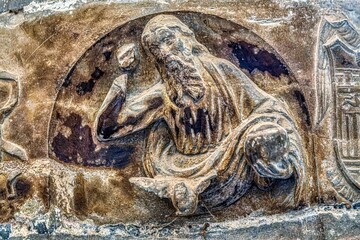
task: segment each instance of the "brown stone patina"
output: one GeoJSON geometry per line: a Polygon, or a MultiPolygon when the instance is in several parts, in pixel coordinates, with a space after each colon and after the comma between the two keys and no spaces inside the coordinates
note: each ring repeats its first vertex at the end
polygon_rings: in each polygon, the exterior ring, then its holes
{"type": "Polygon", "coordinates": [[[171,15],[159,15],[150,20],[145,27],[142,34],[142,44],[145,49],[155,60],[161,79],[150,88],[126,98],[126,81],[137,81],[128,77],[128,72],[134,71],[139,61],[136,46],[125,46],[127,51],[120,49],[126,57],[118,57],[120,65],[126,72],[115,79],[101,108],[96,126],[99,140],[106,141],[121,138],[155,124],[149,134],[144,162],[144,171],[149,178],[131,178],[130,182],[161,197],[170,198],[179,215],[190,215],[196,211],[200,194],[204,204],[210,208],[229,205],[240,198],[250,187],[254,179],[270,182],[274,179],[288,179],[295,173],[296,181],[295,201],[297,205],[303,190],[303,180],[306,176],[300,138],[296,130],[296,125],[285,105],[261,90],[240,70],[227,60],[218,58],[210,54],[207,48],[196,40],[193,32],[177,18],[171,15]],[[104,116],[103,111],[110,117],[104,116]],[[109,109],[118,113],[114,114],[109,109]]]}
{"type": "Polygon", "coordinates": [[[0,140],[0,238],[19,237],[39,238],[52,235],[63,238],[90,236],[101,238],[152,237],[216,238],[226,230],[229,237],[238,238],[300,239],[305,238],[325,239],[350,238],[359,233],[357,208],[360,200],[359,159],[360,23],[357,17],[360,11],[353,0],[347,4],[322,1],[213,1],[141,1],[125,3],[95,3],[84,6],[78,1],[36,3],[8,3],[0,7],[10,9],[0,15],[0,140]],[[14,9],[17,4],[24,4],[24,8],[14,9]],[[273,232],[271,237],[263,232],[273,232]]]}

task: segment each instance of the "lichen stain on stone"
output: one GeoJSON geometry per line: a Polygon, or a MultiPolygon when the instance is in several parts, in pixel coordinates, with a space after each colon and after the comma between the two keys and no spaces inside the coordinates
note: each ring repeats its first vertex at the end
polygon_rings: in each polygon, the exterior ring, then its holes
{"type": "Polygon", "coordinates": [[[36,186],[36,190],[33,191],[38,193],[37,194],[40,198],[45,208],[45,209],[49,210],[50,208],[51,193],[50,188],[50,183],[49,178],[47,178],[43,181],[38,181],[38,183],[36,186]]]}
{"type": "Polygon", "coordinates": [[[247,69],[251,73],[256,69],[263,72],[268,71],[273,77],[278,77],[282,74],[289,75],[289,72],[285,65],[275,56],[275,54],[269,52],[263,49],[259,49],[256,45],[253,45],[244,41],[240,41],[236,43],[232,42],[228,45],[232,50],[232,53],[235,55],[239,62],[239,67],[247,69]]]}
{"type": "Polygon", "coordinates": [[[87,207],[89,212],[93,212],[103,214],[105,214],[111,211],[111,205],[108,192],[113,190],[111,188],[107,189],[104,186],[101,181],[100,177],[94,177],[86,186],[86,197],[87,197],[86,201],[88,205],[85,207],[87,207]]]}
{"type": "Polygon", "coordinates": [[[120,147],[116,145],[110,145],[107,147],[96,151],[96,145],[92,138],[92,133],[91,129],[88,125],[82,126],[82,119],[80,115],[72,113],[63,120],[63,125],[71,129],[71,134],[67,136],[60,132],[55,136],[51,144],[56,157],[63,162],[79,164],[85,166],[102,166],[118,168],[124,167],[130,162],[129,158],[135,149],[131,146],[120,147]]]}
{"type": "MultiPolygon", "coordinates": [[[[79,218],[85,218],[92,214],[103,215],[112,215],[109,213],[119,212],[123,212],[120,207],[126,205],[130,207],[134,201],[132,188],[127,180],[121,180],[114,178],[110,178],[106,181],[100,177],[96,176],[92,176],[89,180],[83,173],[79,173],[76,177],[75,181],[74,194],[74,210],[79,218]]],[[[98,223],[102,223],[100,219],[94,219],[100,222],[98,223]]]]}
{"type": "Polygon", "coordinates": [[[86,197],[85,184],[84,175],[81,173],[79,173],[76,178],[75,180],[74,195],[74,209],[77,214],[84,215],[87,213],[87,202],[86,197]]]}

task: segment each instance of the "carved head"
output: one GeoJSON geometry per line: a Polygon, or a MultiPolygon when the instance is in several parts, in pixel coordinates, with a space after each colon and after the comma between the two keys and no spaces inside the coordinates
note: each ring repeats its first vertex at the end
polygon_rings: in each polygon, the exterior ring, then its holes
{"type": "Polygon", "coordinates": [[[204,87],[203,80],[199,71],[199,65],[194,61],[194,57],[204,53],[208,53],[207,48],[197,41],[193,32],[183,23],[176,17],[169,15],[158,15],[150,20],[145,27],[142,36],[142,43],[144,47],[156,60],[160,73],[167,84],[168,90],[173,101],[179,105],[181,105],[185,98],[189,97],[195,102],[202,98],[205,90],[204,87]]]}

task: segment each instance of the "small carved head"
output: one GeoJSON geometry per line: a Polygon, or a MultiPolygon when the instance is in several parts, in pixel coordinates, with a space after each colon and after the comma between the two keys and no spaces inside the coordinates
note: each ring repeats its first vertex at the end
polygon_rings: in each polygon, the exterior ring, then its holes
{"type": "Polygon", "coordinates": [[[169,197],[171,197],[173,204],[177,211],[176,212],[177,215],[187,215],[191,214],[195,212],[198,204],[198,196],[197,192],[193,190],[191,186],[189,186],[184,182],[178,182],[180,183],[176,183],[173,187],[173,195],[169,197]]]}
{"type": "Polygon", "coordinates": [[[261,177],[280,178],[285,179],[290,177],[293,169],[289,159],[289,150],[290,140],[287,131],[279,125],[275,123],[262,123],[251,127],[248,131],[245,142],[245,151],[247,160],[254,169],[261,177]]]}

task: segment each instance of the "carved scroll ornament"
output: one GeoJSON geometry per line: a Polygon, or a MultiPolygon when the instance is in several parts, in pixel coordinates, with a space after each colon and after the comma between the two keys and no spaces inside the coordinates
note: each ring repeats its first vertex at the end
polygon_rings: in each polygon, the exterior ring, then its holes
{"type": "Polygon", "coordinates": [[[4,94],[6,98],[3,106],[0,106],[0,161],[2,158],[2,153],[6,153],[11,155],[21,160],[27,160],[27,155],[24,149],[14,143],[8,141],[2,138],[2,125],[5,120],[14,109],[17,103],[19,91],[18,90],[18,83],[15,79],[15,77],[10,74],[6,72],[0,72],[0,84],[4,84],[4,88],[9,87],[8,95],[4,94]]]}

